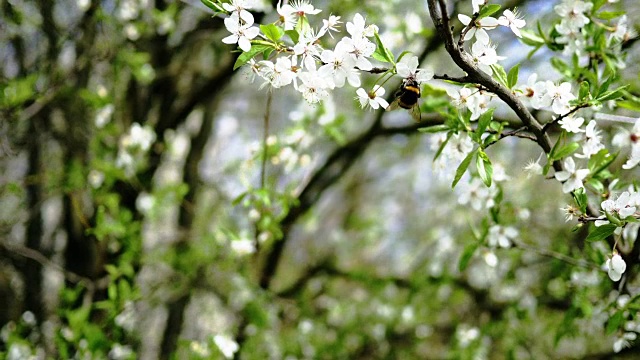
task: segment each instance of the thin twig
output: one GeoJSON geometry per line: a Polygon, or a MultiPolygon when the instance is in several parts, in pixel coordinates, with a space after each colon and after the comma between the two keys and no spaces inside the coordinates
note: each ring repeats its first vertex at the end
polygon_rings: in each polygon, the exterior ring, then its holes
{"type": "Polygon", "coordinates": [[[265,186],[266,178],[266,166],[268,154],[268,146],[267,142],[269,134],[270,112],[272,100],[272,91],[270,87],[267,97],[267,101],[264,119],[263,126],[263,154],[261,167],[260,180],[260,187],[262,190],[265,186]]]}
{"type": "Polygon", "coordinates": [[[580,104],[565,114],[562,115],[558,117],[552,121],[547,123],[543,126],[542,131],[545,134],[549,127],[557,123],[563,119],[569,116],[578,111],[578,110],[590,106],[587,104],[580,104]]]}
{"type": "Polygon", "coordinates": [[[67,281],[72,283],[81,284],[85,286],[87,290],[83,298],[83,307],[87,308],[92,302],[95,291],[99,289],[106,289],[110,280],[109,274],[103,277],[95,280],[86,277],[66,269],[54,262],[38,251],[18,244],[10,244],[6,242],[0,242],[0,246],[10,252],[34,261],[45,267],[53,269],[61,273],[67,281]]]}
{"type": "Polygon", "coordinates": [[[525,250],[532,251],[540,255],[562,261],[571,265],[582,267],[590,269],[600,270],[600,267],[596,264],[588,262],[584,260],[578,259],[573,258],[564,254],[547,249],[541,248],[518,241],[513,241],[515,247],[525,250]]]}

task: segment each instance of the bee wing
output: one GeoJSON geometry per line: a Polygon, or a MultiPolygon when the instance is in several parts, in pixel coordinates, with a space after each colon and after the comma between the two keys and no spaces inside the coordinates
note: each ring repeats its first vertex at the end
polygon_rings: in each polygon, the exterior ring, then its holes
{"type": "Polygon", "coordinates": [[[392,111],[400,108],[399,103],[399,98],[396,98],[395,100],[390,103],[386,110],[387,111],[392,111]]]}
{"type": "Polygon", "coordinates": [[[416,105],[412,107],[409,111],[410,112],[413,119],[417,122],[421,122],[421,112],[420,107],[418,103],[416,103],[416,105]]]}

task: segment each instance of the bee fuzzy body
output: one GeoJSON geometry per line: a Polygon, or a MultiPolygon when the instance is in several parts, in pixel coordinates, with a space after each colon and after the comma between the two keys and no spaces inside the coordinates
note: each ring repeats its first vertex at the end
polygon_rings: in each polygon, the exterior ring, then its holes
{"type": "Polygon", "coordinates": [[[388,110],[393,110],[398,108],[408,109],[413,118],[417,121],[421,120],[420,110],[418,104],[421,94],[419,83],[414,80],[409,79],[405,79],[401,86],[395,94],[396,98],[389,107],[388,110]]]}

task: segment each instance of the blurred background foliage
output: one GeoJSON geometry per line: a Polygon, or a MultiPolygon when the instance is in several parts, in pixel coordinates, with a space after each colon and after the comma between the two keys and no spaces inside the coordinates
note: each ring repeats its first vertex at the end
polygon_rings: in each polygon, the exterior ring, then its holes
{"type": "MultiPolygon", "coordinates": [[[[512,181],[499,185],[489,197],[464,179],[454,191],[432,160],[439,138],[420,134],[407,113],[362,112],[348,89],[319,106],[308,106],[291,90],[274,90],[267,139],[266,167],[262,165],[265,108],[268,94],[245,70],[231,71],[237,54],[220,41],[227,34],[220,17],[213,17],[198,1],[132,0],[2,0],[0,7],[0,158],[2,168],[0,198],[0,358],[218,359],[371,358],[611,358],[614,335],[604,332],[616,291],[601,266],[609,249],[584,242],[586,228],[572,233],[560,210],[568,201],[555,182],[528,177],[520,169],[540,152],[527,140],[504,141],[489,150],[494,164],[500,164],[512,181]],[[492,251],[485,244],[490,218],[484,209],[489,201],[495,202],[493,214],[520,232],[517,247],[492,251]]],[[[396,0],[383,2],[313,1],[315,7],[348,20],[357,11],[379,26],[384,43],[397,54],[409,49],[439,74],[453,71],[429,18],[425,2],[396,0]]],[[[521,75],[538,71],[548,77],[548,53],[542,51],[525,61],[526,48],[505,31],[498,44],[507,68],[523,60],[521,75]]],[[[519,7],[530,26],[549,26],[553,2],[518,0],[504,5],[519,7]]],[[[436,81],[423,99],[423,117],[435,124],[449,101],[436,81]]],[[[255,22],[275,22],[274,3],[262,3],[255,22]]],[[[623,78],[638,92],[638,64],[630,60],[623,78]]],[[[612,4],[635,20],[640,13],[635,0],[612,4]]],[[[499,107],[496,113],[506,122],[515,121],[511,112],[499,107]]],[[[455,8],[470,14],[470,1],[454,3],[455,8]]],[[[634,345],[617,356],[638,356],[634,345]]]]}

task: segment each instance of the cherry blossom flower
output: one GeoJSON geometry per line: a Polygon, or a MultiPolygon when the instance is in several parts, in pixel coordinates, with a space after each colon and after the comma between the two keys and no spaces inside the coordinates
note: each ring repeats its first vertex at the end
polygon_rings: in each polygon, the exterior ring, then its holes
{"type": "Polygon", "coordinates": [[[615,353],[619,353],[623,348],[630,347],[630,341],[633,341],[637,339],[637,334],[634,332],[625,332],[623,335],[617,338],[613,345],[613,349],[615,353]]]}
{"type": "Polygon", "coordinates": [[[354,38],[344,37],[340,42],[344,45],[347,52],[355,59],[355,63],[359,70],[366,71],[373,69],[371,62],[366,58],[371,56],[375,51],[376,45],[364,37],[354,38]]]}
{"type": "Polygon", "coordinates": [[[615,200],[611,199],[604,200],[601,204],[601,208],[607,213],[615,215],[622,220],[636,213],[636,205],[640,200],[640,193],[634,193],[632,194],[627,191],[625,191],[616,198],[615,200]]]}
{"type": "Polygon", "coordinates": [[[398,75],[406,79],[414,80],[420,83],[433,79],[433,72],[426,70],[422,69],[418,69],[418,65],[419,65],[417,56],[407,56],[409,55],[403,57],[396,65],[396,71],[398,75]]]}
{"type": "Polygon", "coordinates": [[[605,266],[607,269],[608,275],[612,281],[619,281],[626,269],[626,263],[619,254],[615,253],[612,257],[606,261],[605,266]]]}
{"type": "Polygon", "coordinates": [[[482,6],[485,5],[487,2],[487,0],[472,0],[472,10],[474,14],[478,13],[481,5],[482,6]]]}
{"type": "Polygon", "coordinates": [[[583,153],[574,155],[578,158],[583,158],[587,159],[601,150],[605,148],[601,141],[600,131],[596,127],[596,120],[591,120],[587,126],[585,132],[585,138],[582,144],[583,153]]]}
{"type": "Polygon", "coordinates": [[[543,154],[541,154],[538,158],[537,160],[529,160],[528,162],[523,168],[524,171],[527,172],[527,178],[528,178],[532,175],[542,175],[543,171],[542,167],[539,163],[541,159],[543,154]]]}
{"type": "Polygon", "coordinates": [[[471,111],[471,121],[477,120],[485,111],[487,106],[487,100],[485,96],[483,96],[481,92],[477,90],[469,88],[461,88],[459,92],[451,89],[447,89],[448,95],[453,99],[453,103],[458,107],[465,107],[471,111]]]}
{"type": "Polygon", "coordinates": [[[628,25],[627,14],[620,17],[618,22],[615,26],[615,31],[610,34],[608,41],[610,43],[614,40],[621,42],[626,40],[631,37],[628,25]]]}
{"type": "Polygon", "coordinates": [[[223,21],[228,31],[233,34],[222,39],[222,42],[226,44],[233,44],[237,43],[241,50],[248,52],[251,48],[251,44],[250,40],[256,37],[259,33],[259,29],[256,27],[252,27],[253,22],[247,22],[241,25],[240,18],[238,13],[234,13],[223,21]]]}
{"type": "MultiPolygon", "coordinates": [[[[263,78],[265,78],[275,88],[279,88],[291,84],[297,76],[295,63],[288,57],[281,57],[277,59],[275,65],[273,62],[266,60],[260,61],[260,72],[263,78]]],[[[293,87],[297,87],[295,82],[293,87]]]]}
{"type": "Polygon", "coordinates": [[[592,2],[586,2],[579,0],[564,0],[562,4],[557,5],[553,8],[559,16],[563,18],[562,22],[572,29],[580,29],[590,22],[590,19],[584,14],[590,11],[593,6],[592,2]]]}
{"type": "Polygon", "coordinates": [[[552,81],[537,82],[534,86],[535,94],[531,104],[537,109],[547,107],[551,107],[552,111],[557,114],[562,114],[566,113],[570,110],[569,101],[574,100],[575,96],[571,91],[571,84],[568,82],[564,82],[559,85],[555,85],[552,81]]]}
{"type": "Polygon", "coordinates": [[[498,23],[503,26],[509,27],[514,34],[518,37],[522,37],[520,32],[519,29],[526,26],[526,21],[520,18],[517,11],[514,12],[508,9],[504,11],[502,16],[498,19],[498,23]]]}
{"type": "Polygon", "coordinates": [[[313,5],[308,1],[304,0],[294,1],[281,7],[281,0],[279,0],[276,6],[276,10],[280,16],[280,22],[284,24],[284,30],[293,30],[297,23],[299,18],[305,17],[307,15],[314,15],[319,13],[322,11],[319,9],[315,9],[313,5]]]}
{"type": "Polygon", "coordinates": [[[559,181],[564,182],[562,189],[564,193],[568,193],[579,188],[583,188],[583,181],[589,174],[589,169],[577,169],[574,161],[572,157],[568,157],[563,162],[565,170],[561,171],[555,173],[555,178],[559,181]]]}
{"type": "Polygon", "coordinates": [[[239,346],[237,342],[236,342],[230,337],[226,335],[215,335],[213,339],[215,344],[220,350],[225,357],[225,358],[229,359],[233,358],[234,354],[239,350],[239,346]]]}
{"type": "Polygon", "coordinates": [[[378,85],[377,84],[371,92],[366,92],[363,88],[359,88],[356,92],[358,96],[355,98],[359,101],[362,108],[366,107],[368,104],[372,109],[377,109],[381,107],[385,109],[389,106],[388,102],[384,98],[380,97],[385,94],[385,89],[378,85]]]}
{"type": "Polygon", "coordinates": [[[476,41],[472,46],[471,50],[472,56],[472,60],[480,70],[488,74],[492,74],[492,71],[490,65],[494,65],[500,60],[505,58],[497,55],[494,45],[482,43],[481,41],[476,41]]]}
{"type": "Polygon", "coordinates": [[[323,19],[323,26],[320,31],[319,33],[322,34],[327,33],[333,38],[332,30],[338,32],[338,26],[343,22],[339,21],[341,17],[340,16],[330,15],[328,19],[323,19]]]}
{"type": "Polygon", "coordinates": [[[582,124],[584,123],[584,118],[581,117],[577,117],[569,116],[562,119],[558,122],[565,131],[572,133],[578,133],[585,132],[585,130],[581,129],[582,124]]]}
{"type": "Polygon", "coordinates": [[[622,168],[627,170],[632,168],[636,166],[640,163],[640,118],[636,120],[636,121],[631,131],[624,130],[614,136],[612,143],[618,147],[622,147],[631,146],[631,153],[626,163],[622,165],[622,168]]]}
{"type": "Polygon", "coordinates": [[[488,245],[491,247],[498,247],[507,248],[511,246],[513,240],[517,238],[519,235],[518,231],[513,227],[506,227],[499,225],[494,225],[489,228],[488,239],[488,245]]]}
{"type": "Polygon", "coordinates": [[[344,87],[345,79],[348,79],[350,85],[356,87],[360,87],[360,79],[358,71],[355,67],[355,59],[350,56],[344,43],[341,42],[336,45],[335,51],[329,50],[324,50],[321,54],[320,58],[326,64],[319,68],[318,73],[323,77],[332,77],[336,88],[344,87]]]}
{"type": "Polygon", "coordinates": [[[242,20],[246,23],[250,24],[254,24],[254,16],[246,9],[251,9],[253,6],[253,0],[232,0],[231,3],[222,3],[222,7],[226,10],[229,11],[231,16],[236,15],[242,20]]]}
{"type": "Polygon", "coordinates": [[[302,82],[298,85],[298,89],[302,94],[304,99],[310,103],[317,103],[330,96],[327,90],[333,86],[328,79],[320,76],[314,67],[306,71],[299,74],[298,79],[302,82]]]}
{"type": "Polygon", "coordinates": [[[581,29],[572,27],[568,25],[568,23],[563,21],[555,26],[556,29],[560,36],[554,39],[557,44],[564,44],[563,55],[570,55],[575,53],[576,55],[581,56],[584,52],[585,47],[587,42],[585,37],[581,29]]]}
{"type": "Polygon", "coordinates": [[[378,30],[378,28],[376,25],[372,25],[366,26],[364,17],[358,13],[356,13],[353,18],[353,22],[347,22],[346,27],[347,31],[351,36],[352,38],[369,37],[373,36],[378,30]]]}
{"type": "MultiPolygon", "coordinates": [[[[484,208],[490,208],[495,204],[493,198],[497,192],[494,186],[487,188],[479,178],[473,177],[469,183],[462,183],[459,187],[460,195],[457,202],[461,205],[465,205],[469,204],[474,210],[478,211],[484,208]]],[[[472,150],[472,144],[471,148],[458,150],[460,155],[465,154],[472,150]]],[[[461,156],[454,156],[451,158],[458,158],[461,156]]]]}
{"type": "MultiPolygon", "coordinates": [[[[498,20],[492,17],[485,17],[481,19],[476,21],[475,21],[473,25],[467,32],[464,37],[464,41],[467,41],[471,39],[475,36],[477,40],[481,42],[485,45],[489,43],[490,39],[485,29],[489,29],[488,30],[496,28],[499,24],[498,20]]],[[[469,26],[473,18],[463,14],[458,14],[458,18],[464,26],[469,26]]]]}

